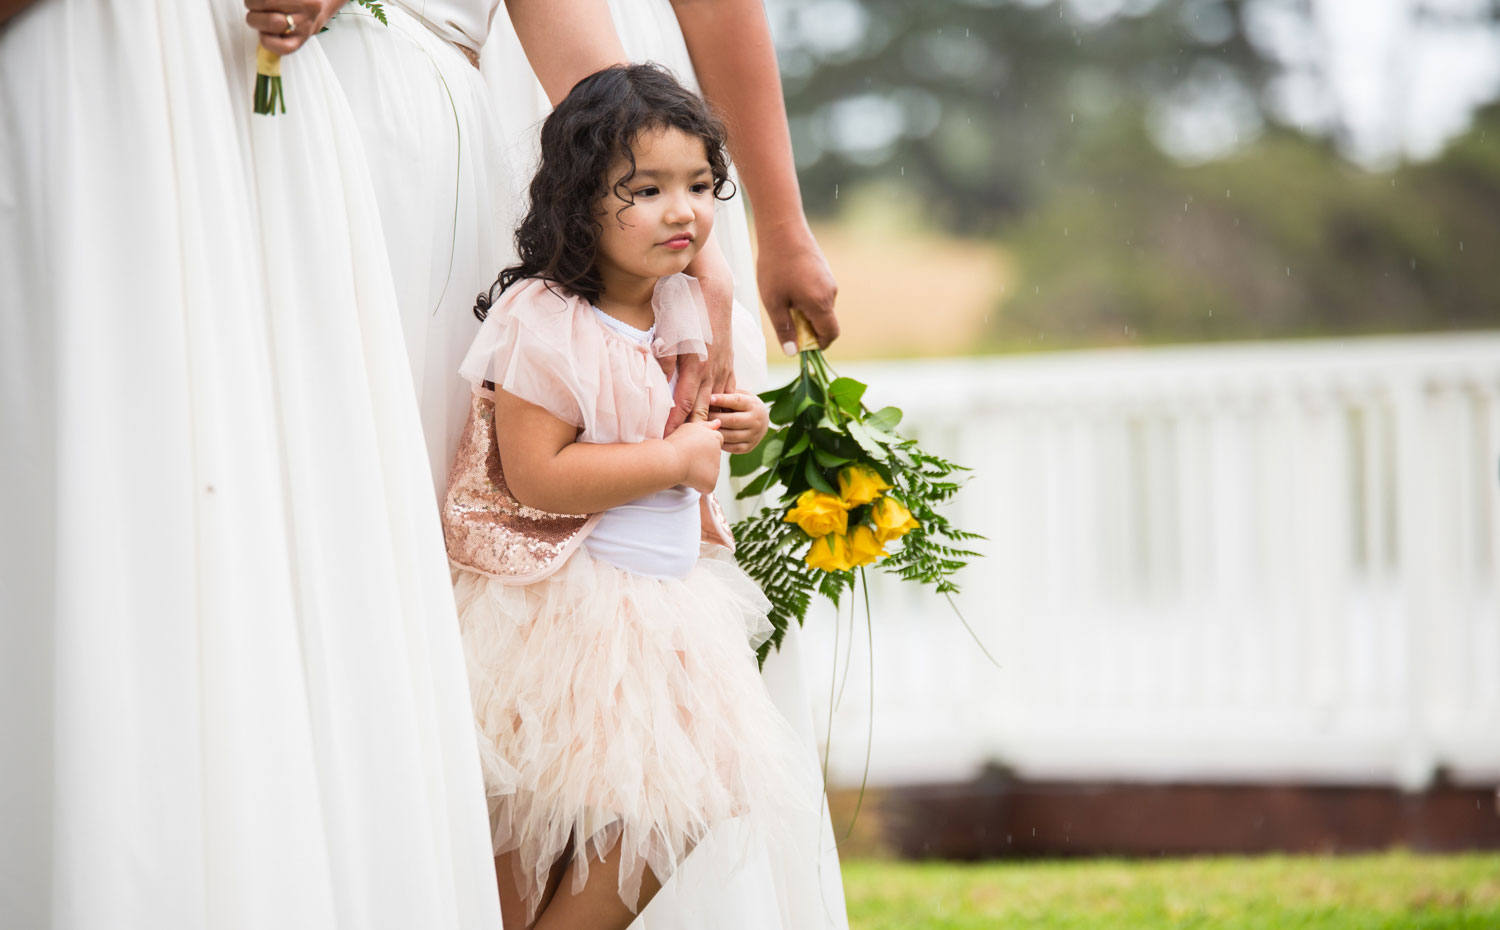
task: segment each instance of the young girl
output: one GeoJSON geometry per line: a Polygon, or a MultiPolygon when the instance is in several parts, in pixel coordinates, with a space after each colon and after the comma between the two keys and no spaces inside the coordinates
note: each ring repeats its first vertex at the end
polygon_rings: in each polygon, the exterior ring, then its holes
{"type": "Polygon", "coordinates": [[[769,632],[762,594],[726,555],[732,542],[712,493],[723,449],[746,452],[766,433],[768,416],[757,397],[741,393],[714,396],[715,420],[700,415],[663,437],[672,402],[667,360],[690,351],[704,358],[709,329],[700,293],[683,271],[707,238],[727,178],[723,128],[702,102],[658,68],[633,66],[607,69],[581,81],[545,122],[529,212],[518,230],[519,264],[505,270],[476,311],[485,321],[460,370],[477,388],[443,511],[490,803],[497,874],[506,928],[623,928],[714,825],[753,812],[762,816],[819,793],[790,729],[771,704],[758,675],[752,648],[769,632]]]}

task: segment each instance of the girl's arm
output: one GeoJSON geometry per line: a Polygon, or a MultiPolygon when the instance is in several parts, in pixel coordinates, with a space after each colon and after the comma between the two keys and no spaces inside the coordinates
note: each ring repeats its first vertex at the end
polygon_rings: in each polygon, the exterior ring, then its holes
{"type": "Polygon", "coordinates": [[[704,95],[720,109],[729,124],[730,147],[753,208],[758,249],[757,275],[762,301],[784,348],[796,343],[789,310],[794,307],[805,315],[825,347],[837,337],[840,328],[833,308],[838,286],[811,232],[802,207],[772,36],[761,0],[671,0],[704,95]]]}
{"type": "Polygon", "coordinates": [[[495,390],[495,415],[497,443],[507,483],[518,502],[553,513],[582,514],[599,512],[681,484],[709,494],[717,481],[722,443],[717,421],[694,420],[685,424],[666,439],[629,443],[601,444],[576,442],[577,428],[536,406],[502,390],[495,390]]]}

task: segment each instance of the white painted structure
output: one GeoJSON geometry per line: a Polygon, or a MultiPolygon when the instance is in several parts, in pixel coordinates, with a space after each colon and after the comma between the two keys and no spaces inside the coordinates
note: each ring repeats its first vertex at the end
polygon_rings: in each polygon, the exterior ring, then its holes
{"type": "MultiPolygon", "coordinates": [[[[959,606],[1003,668],[990,666],[941,598],[875,575],[873,783],[963,780],[990,762],[1036,778],[1170,779],[1390,784],[1419,789],[1442,768],[1460,783],[1500,780],[1500,335],[1495,333],[1076,353],[1062,355],[845,365],[846,372],[870,383],[870,405],[898,404],[908,413],[902,430],[975,469],[953,512],[957,523],[986,535],[985,556],[963,572],[959,606]]],[[[863,770],[869,715],[866,637],[861,610],[848,677],[833,723],[831,781],[857,784],[863,770]]],[[[818,719],[826,719],[835,649],[831,610],[808,618],[807,659],[818,719]]],[[[838,656],[849,642],[846,609],[838,656]]]]}

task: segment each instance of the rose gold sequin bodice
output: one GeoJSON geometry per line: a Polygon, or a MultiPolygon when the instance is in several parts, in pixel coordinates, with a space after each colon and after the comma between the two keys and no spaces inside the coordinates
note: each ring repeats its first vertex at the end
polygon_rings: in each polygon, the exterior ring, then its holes
{"type": "Polygon", "coordinates": [[[441,515],[449,560],[456,566],[520,585],[541,579],[559,567],[587,535],[600,516],[556,514],[526,506],[517,501],[506,485],[494,436],[494,405],[492,399],[475,393],[452,469],[441,515]]]}

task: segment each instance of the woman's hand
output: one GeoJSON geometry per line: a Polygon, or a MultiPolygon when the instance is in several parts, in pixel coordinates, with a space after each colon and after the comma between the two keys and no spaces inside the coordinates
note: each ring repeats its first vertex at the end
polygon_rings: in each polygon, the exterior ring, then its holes
{"type": "Polygon", "coordinates": [[[723,437],[719,431],[720,421],[716,419],[706,422],[701,419],[694,419],[682,424],[665,439],[677,453],[682,464],[682,484],[702,493],[712,493],[717,483],[723,445],[723,437]]]}
{"type": "Polygon", "coordinates": [[[297,50],[310,38],[318,33],[346,0],[243,0],[247,11],[245,23],[260,34],[260,44],[274,54],[285,56],[297,50]]]}
{"type": "Polygon", "coordinates": [[[797,353],[796,337],[790,311],[794,307],[808,320],[817,336],[821,347],[825,348],[837,338],[840,330],[834,307],[838,288],[826,259],[806,223],[796,223],[777,229],[757,229],[757,279],[762,301],[784,352],[791,357],[797,353]]]}
{"type": "Polygon", "coordinates": [[[705,301],[711,334],[706,364],[691,354],[678,357],[674,368],[663,365],[670,379],[675,369],[677,380],[674,389],[674,406],[664,430],[669,434],[692,416],[706,417],[711,393],[731,393],[735,387],[732,322],[734,298],[732,273],[715,240],[711,236],[687,270],[697,280],[705,301]]]}
{"type": "Polygon", "coordinates": [[[724,451],[733,454],[740,454],[751,451],[765,435],[769,427],[768,407],[756,395],[743,392],[714,394],[711,398],[715,416],[719,419],[724,451]]]}

